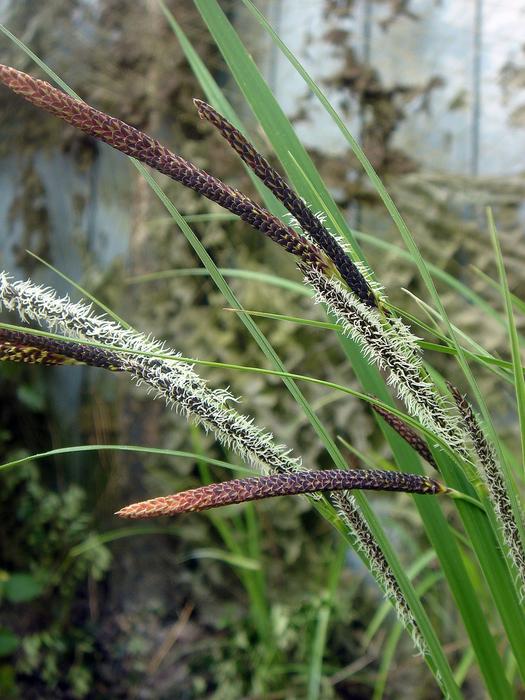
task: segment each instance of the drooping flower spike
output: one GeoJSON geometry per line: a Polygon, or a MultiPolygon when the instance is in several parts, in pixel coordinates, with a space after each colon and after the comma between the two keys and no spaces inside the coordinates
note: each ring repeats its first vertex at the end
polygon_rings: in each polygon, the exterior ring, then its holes
{"type": "Polygon", "coordinates": [[[69,124],[179,182],[233,213],[301,260],[304,264],[326,269],[329,262],[326,256],[317,246],[241,192],[231,187],[168,149],[155,139],[145,133],[70,96],[46,82],[0,63],[0,81],[33,104],[62,119],[69,124]]]}
{"type": "MultiPolygon", "coordinates": [[[[235,398],[227,391],[210,389],[190,364],[176,361],[180,355],[158,340],[135,331],[126,329],[108,318],[94,313],[91,306],[83,302],[74,303],[67,297],[59,297],[53,290],[33,284],[30,280],[14,281],[3,271],[0,275],[0,306],[16,312],[24,320],[35,321],[46,326],[49,330],[123,349],[124,353],[110,352],[92,347],[74,348],[75,343],[51,343],[48,347],[51,352],[97,366],[111,365],[112,369],[129,372],[138,383],[145,383],[171,406],[175,406],[184,414],[215,434],[222,443],[234,450],[249,462],[264,470],[290,472],[300,469],[300,460],[291,456],[288,448],[275,444],[271,435],[253,424],[252,420],[233,410],[229,405],[235,398]],[[167,359],[150,356],[151,354],[164,355],[167,359]]],[[[4,345],[3,351],[6,359],[20,359],[25,353],[4,345]]],[[[33,337],[28,340],[28,346],[37,348],[41,353],[44,348],[44,338],[33,337]]],[[[18,337],[10,341],[24,343],[25,339],[18,337]]],[[[28,350],[25,356],[35,355],[35,351],[28,350]]]]}

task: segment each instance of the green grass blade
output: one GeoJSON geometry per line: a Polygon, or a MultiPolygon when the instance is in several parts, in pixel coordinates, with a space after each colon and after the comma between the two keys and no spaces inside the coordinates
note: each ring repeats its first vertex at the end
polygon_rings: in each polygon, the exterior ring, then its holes
{"type": "Polygon", "coordinates": [[[68,560],[75,558],[103,544],[107,544],[115,542],[125,538],[144,535],[165,534],[176,534],[178,529],[175,525],[162,526],[153,524],[141,524],[122,528],[116,528],[106,532],[94,535],[90,535],[85,541],[71,548],[64,563],[63,568],[67,568],[68,560]]]}
{"type": "Polygon", "coordinates": [[[380,665],[372,697],[372,700],[380,700],[383,698],[389,672],[394,661],[394,655],[401,637],[402,627],[398,622],[395,622],[387,637],[382,650],[380,665]]]}
{"type": "MultiPolygon", "coordinates": [[[[223,277],[229,277],[239,279],[244,279],[271,285],[285,289],[298,295],[312,297],[313,293],[303,285],[281,277],[267,273],[231,268],[217,268],[223,277]]],[[[127,283],[134,284],[157,281],[166,279],[196,276],[210,276],[209,271],[205,268],[181,268],[144,274],[128,278],[127,283]]]]}
{"type": "Polygon", "coordinates": [[[328,570],[328,578],[325,592],[319,608],[308,667],[308,683],[307,700],[317,700],[320,696],[322,673],[322,665],[325,648],[330,617],[334,606],[337,587],[345,564],[346,550],[344,540],[340,540],[336,552],[332,555],[328,570]]]}
{"type": "MultiPolygon", "coordinates": [[[[472,648],[468,647],[463,656],[454,673],[454,676],[457,682],[460,687],[462,686],[472,665],[474,664],[475,660],[474,654],[472,648]]],[[[508,677],[511,676],[507,673],[508,677]]]]}
{"type": "Polygon", "coordinates": [[[192,551],[189,556],[177,560],[176,564],[184,563],[187,561],[198,559],[213,559],[228,564],[229,566],[236,567],[250,571],[255,572],[260,570],[260,563],[256,560],[241,555],[237,555],[227,551],[216,548],[199,548],[192,551]]]}
{"type": "MultiPolygon", "coordinates": [[[[482,280],[491,287],[500,293],[501,293],[501,288],[499,283],[494,280],[488,275],[480,269],[474,265],[470,265],[470,269],[482,280]]],[[[512,292],[510,295],[513,304],[520,313],[525,313],[525,302],[514,294],[512,292]]]]}
{"type": "Polygon", "coordinates": [[[0,31],[12,41],[17,46],[57,84],[66,92],[72,96],[81,99],[56,73],[43,61],[25,44],[13,34],[2,24],[0,24],[0,31]]]}
{"type": "Polygon", "coordinates": [[[525,469],[525,380],[523,370],[521,363],[521,350],[514,316],[512,300],[510,292],[500,245],[491,209],[487,212],[491,238],[496,257],[497,265],[500,279],[500,283],[508,321],[508,329],[515,383],[516,398],[520,430],[522,465],[522,469],[525,469]]]}
{"type": "Polygon", "coordinates": [[[205,461],[208,464],[230,470],[246,474],[250,474],[251,470],[233,464],[225,461],[215,459],[191,452],[134,445],[102,444],[90,445],[92,444],[57,448],[43,452],[29,455],[13,460],[4,463],[0,465],[0,471],[6,470],[24,463],[36,461],[54,456],[88,452],[111,451],[115,451],[132,452],[163,456],[205,461]]]}

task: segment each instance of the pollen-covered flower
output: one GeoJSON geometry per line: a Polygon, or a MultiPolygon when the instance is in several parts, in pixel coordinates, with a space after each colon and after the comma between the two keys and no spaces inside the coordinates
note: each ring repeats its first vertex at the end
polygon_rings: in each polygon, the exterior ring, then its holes
{"type": "Polygon", "coordinates": [[[0,305],[12,311],[16,311],[23,320],[32,320],[73,337],[83,338],[131,352],[111,352],[111,362],[121,370],[129,372],[139,384],[143,382],[149,386],[171,406],[175,406],[184,414],[213,432],[221,442],[258,467],[269,470],[294,471],[299,468],[300,460],[291,456],[289,449],[284,446],[276,445],[271,434],[253,424],[253,420],[232,409],[229,405],[234,399],[229,392],[222,390],[211,390],[188,363],[176,361],[181,356],[156,339],[128,329],[104,316],[96,315],[91,306],[83,302],[74,303],[67,297],[60,297],[51,289],[36,285],[29,281],[13,281],[4,271],[0,276],[0,305]],[[166,359],[149,356],[152,354],[163,355],[166,359]]]}
{"type": "Polygon", "coordinates": [[[346,290],[336,278],[328,277],[312,268],[303,267],[305,280],[316,292],[316,301],[325,305],[342,326],[343,332],[357,342],[364,356],[381,369],[387,372],[387,380],[396,390],[399,397],[405,404],[410,414],[418,418],[423,426],[442,438],[452,448],[464,453],[463,436],[456,416],[452,414],[444,399],[436,390],[434,386],[424,375],[420,349],[415,338],[404,325],[400,319],[384,319],[378,310],[365,305],[353,294],[346,290]]]}

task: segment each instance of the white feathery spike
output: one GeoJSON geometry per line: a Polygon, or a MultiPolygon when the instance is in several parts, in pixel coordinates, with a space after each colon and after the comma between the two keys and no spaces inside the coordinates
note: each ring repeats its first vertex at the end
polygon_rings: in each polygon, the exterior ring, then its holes
{"type": "Polygon", "coordinates": [[[376,578],[386,595],[391,601],[401,622],[409,632],[415,646],[421,654],[428,654],[428,648],[403,594],[382,552],[378,546],[368,525],[364,519],[353,495],[347,491],[331,494],[330,498],[340,517],[347,526],[355,538],[357,547],[364,553],[376,578]]]}
{"type": "Polygon", "coordinates": [[[385,327],[383,319],[377,309],[369,307],[360,301],[355,294],[345,289],[341,283],[334,277],[329,278],[317,269],[303,269],[306,283],[315,290],[315,302],[325,304],[337,319],[346,334],[359,344],[365,357],[380,368],[388,372],[388,383],[395,388],[399,397],[405,404],[410,414],[418,418],[424,427],[438,435],[452,448],[464,452],[464,431],[460,428],[458,417],[451,413],[450,408],[423,374],[422,358],[415,338],[411,340],[410,331],[405,327],[404,333],[395,333],[402,327],[399,319],[393,327],[385,327]]]}
{"type": "Polygon", "coordinates": [[[271,471],[295,471],[300,469],[301,461],[288,455],[287,448],[275,444],[271,435],[255,425],[252,420],[227,407],[228,402],[237,400],[225,389],[211,390],[189,363],[176,361],[181,355],[153,337],[126,329],[104,316],[96,315],[89,304],[83,302],[73,303],[68,296],[60,297],[51,289],[33,284],[30,280],[14,282],[4,271],[0,275],[0,305],[19,314],[21,318],[34,321],[74,337],[90,339],[108,345],[142,353],[158,353],[173,359],[162,359],[143,355],[121,354],[122,368],[130,373],[138,385],[144,383],[155,393],[155,397],[162,397],[168,406],[175,404],[181,413],[201,424],[207,430],[214,432],[218,439],[259,468],[271,471]]]}
{"type": "MultiPolygon", "coordinates": [[[[464,396],[462,402],[457,404],[463,419],[466,429],[478,458],[477,470],[486,485],[490,499],[493,505],[501,532],[508,549],[508,554],[513,562],[518,574],[519,580],[520,595],[523,601],[525,593],[525,553],[519,527],[506,486],[504,476],[493,445],[488,440],[480,420],[464,396]]],[[[523,522],[523,513],[519,507],[519,516],[523,522]]]]}

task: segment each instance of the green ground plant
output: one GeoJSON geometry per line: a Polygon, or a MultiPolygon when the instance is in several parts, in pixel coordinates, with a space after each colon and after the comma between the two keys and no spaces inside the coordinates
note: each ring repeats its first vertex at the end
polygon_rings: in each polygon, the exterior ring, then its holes
{"type": "MultiPolygon", "coordinates": [[[[92,685],[96,654],[96,635],[87,623],[89,580],[102,581],[109,568],[111,560],[109,549],[96,538],[92,513],[87,508],[85,492],[78,486],[71,486],[58,494],[53,486],[43,483],[35,462],[20,448],[9,446],[11,435],[6,435],[2,449],[9,459],[22,460],[19,468],[3,475],[1,503],[4,525],[0,539],[2,562],[0,574],[0,693],[4,698],[20,697],[21,689],[31,687],[33,696],[57,692],[66,687],[78,698],[85,697],[92,685]],[[82,555],[74,556],[74,548],[87,542],[93,543],[82,555]]],[[[18,377],[20,388],[29,386],[18,377]]],[[[29,406],[35,411],[35,397],[29,406]]]]}

